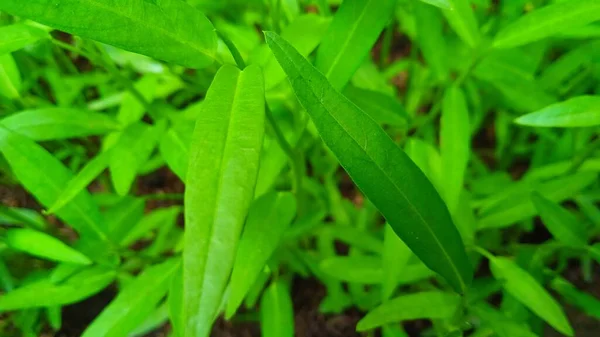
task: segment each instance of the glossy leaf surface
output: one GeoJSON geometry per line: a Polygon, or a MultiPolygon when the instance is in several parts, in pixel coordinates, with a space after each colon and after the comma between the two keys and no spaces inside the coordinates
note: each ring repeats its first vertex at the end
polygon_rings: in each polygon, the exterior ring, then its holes
{"type": "Polygon", "coordinates": [[[76,35],[92,39],[127,50],[193,68],[200,68],[211,64],[216,47],[216,35],[210,21],[198,10],[182,1],[176,0],[147,1],[143,0],[120,1],[116,0],[105,1],[89,0],[62,0],[58,1],[40,0],[24,2],[17,0],[4,0],[0,5],[0,10],[18,16],[30,19],[76,35]],[[117,28],[128,33],[126,34],[114,33],[117,28]]]}
{"type": "Polygon", "coordinates": [[[264,87],[259,66],[249,66],[243,72],[232,66],[225,65],[218,71],[203,103],[196,124],[190,148],[190,159],[187,173],[185,197],[185,219],[186,223],[184,261],[184,301],[186,320],[186,334],[197,337],[208,336],[219,308],[225,287],[233,266],[237,244],[254,192],[264,132],[264,87]]]}
{"type": "Polygon", "coordinates": [[[472,277],[472,271],[459,234],[451,219],[447,209],[436,190],[419,169],[373,120],[333,88],[324,76],[286,42],[274,33],[266,32],[267,42],[287,74],[298,98],[313,120],[321,137],[356,184],[381,212],[395,231],[411,249],[427,266],[441,274],[457,292],[465,292],[472,277]]]}

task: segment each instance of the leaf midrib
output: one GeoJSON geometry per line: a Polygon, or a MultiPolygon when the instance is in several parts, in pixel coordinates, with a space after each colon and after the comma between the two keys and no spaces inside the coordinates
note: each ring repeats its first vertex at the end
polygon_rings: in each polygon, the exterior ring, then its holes
{"type": "MultiPolygon", "coordinates": [[[[318,100],[321,105],[345,133],[349,135],[352,140],[356,145],[376,166],[391,183],[418,217],[433,238],[435,242],[439,247],[448,263],[451,267],[453,271],[458,277],[462,290],[466,289],[466,285],[463,280],[457,268],[450,258],[448,253],[441,244],[434,232],[411,201],[407,197],[403,191],[396,185],[395,181],[390,178],[386,171],[381,168],[378,162],[373,159],[365,149],[363,149],[354,137],[342,125],[323,103],[313,90],[312,86],[308,86],[310,89],[310,93],[318,100]]],[[[300,71],[298,66],[290,56],[285,49],[280,47],[280,49],[288,58],[301,76],[303,80],[307,80],[302,72],[300,71]]],[[[318,70],[311,65],[312,68],[317,72],[318,70]]]]}
{"type": "MultiPolygon", "coordinates": [[[[184,46],[187,46],[199,52],[208,58],[212,59],[211,55],[205,50],[200,48],[192,41],[188,41],[180,38],[176,35],[169,31],[161,28],[160,25],[147,25],[148,21],[139,20],[137,17],[131,16],[122,15],[123,13],[110,6],[103,6],[102,7],[103,3],[92,0],[86,0],[87,2],[96,7],[131,21],[149,30],[153,30],[163,34],[170,39],[184,46]]],[[[198,10],[190,6],[191,10],[197,11],[198,10]]],[[[157,7],[162,11],[162,8],[156,4],[157,7]]],[[[153,5],[150,2],[149,5],[153,5]]],[[[89,29],[90,27],[85,28],[89,29]]]]}

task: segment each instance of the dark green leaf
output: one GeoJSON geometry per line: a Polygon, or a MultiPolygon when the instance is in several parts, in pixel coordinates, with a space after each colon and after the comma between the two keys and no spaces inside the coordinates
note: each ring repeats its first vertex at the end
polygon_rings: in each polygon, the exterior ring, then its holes
{"type": "Polygon", "coordinates": [[[331,86],[325,77],[312,66],[287,43],[274,33],[266,32],[266,38],[276,57],[288,75],[297,96],[311,117],[325,143],[331,150],[356,184],[382,213],[395,231],[410,248],[427,266],[441,274],[457,292],[465,292],[472,277],[472,271],[459,234],[453,224],[448,211],[438,193],[420,170],[374,121],[331,86]]]}
{"type": "Polygon", "coordinates": [[[590,316],[600,319],[600,300],[591,295],[579,290],[574,286],[561,278],[555,278],[551,283],[551,287],[557,292],[569,303],[581,309],[590,316]]]}

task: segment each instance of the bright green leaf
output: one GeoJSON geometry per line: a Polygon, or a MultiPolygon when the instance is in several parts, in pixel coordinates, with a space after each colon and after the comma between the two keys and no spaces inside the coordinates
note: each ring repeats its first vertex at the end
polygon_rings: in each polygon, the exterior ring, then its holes
{"type": "Polygon", "coordinates": [[[43,38],[48,38],[49,36],[47,32],[41,29],[24,24],[19,23],[0,27],[0,55],[10,53],[32,44],[43,38]]]}
{"type": "Polygon", "coordinates": [[[565,101],[553,104],[534,112],[522,116],[516,119],[515,123],[522,125],[538,127],[585,127],[600,126],[600,96],[581,96],[568,99],[565,101]]]}
{"type": "Polygon", "coordinates": [[[457,292],[465,292],[472,277],[472,271],[460,236],[450,217],[449,212],[435,189],[419,169],[373,120],[333,88],[322,74],[312,66],[286,42],[274,33],[266,32],[266,39],[289,78],[298,98],[311,117],[325,143],[331,150],[356,184],[381,212],[398,235],[425,264],[442,275],[457,292]]]}
{"type": "Polygon", "coordinates": [[[386,223],[385,227],[384,238],[384,249],[382,257],[383,274],[382,291],[382,298],[384,301],[389,299],[392,295],[398,284],[402,274],[406,272],[406,267],[411,256],[412,256],[412,252],[406,245],[394,232],[390,225],[386,223]]]}
{"type": "Polygon", "coordinates": [[[573,285],[561,278],[557,277],[551,281],[551,287],[557,292],[569,303],[583,310],[587,314],[600,320],[600,300],[591,295],[579,290],[573,285]]]}
{"type": "Polygon", "coordinates": [[[453,9],[444,9],[442,10],[449,24],[457,34],[470,48],[476,48],[481,38],[477,21],[471,6],[471,1],[467,0],[452,0],[453,5],[453,9]]]}
{"type": "Polygon", "coordinates": [[[213,25],[200,11],[180,0],[165,0],[157,1],[135,0],[124,1],[114,0],[105,1],[87,0],[61,0],[57,1],[41,0],[34,0],[24,3],[19,0],[3,0],[0,4],[0,9],[10,14],[30,19],[69,33],[92,39],[130,51],[193,68],[201,68],[212,64],[216,46],[216,36],[213,25]],[[127,34],[116,33],[115,28],[125,30],[127,34]]]}
{"type": "Polygon", "coordinates": [[[437,319],[450,318],[456,311],[460,302],[460,298],[454,294],[445,293],[438,291],[430,291],[400,296],[388,301],[372,310],[362,319],[357,323],[357,331],[363,331],[368,330],[390,323],[407,320],[424,319],[437,319]]]}
{"type": "Polygon", "coordinates": [[[269,286],[265,291],[261,300],[260,317],[261,332],[263,337],[294,337],[294,317],[292,301],[288,287],[281,281],[276,281],[269,286]]]}
{"type": "Polygon", "coordinates": [[[467,108],[466,101],[462,92],[459,88],[453,86],[446,90],[443,100],[442,112],[440,124],[440,149],[442,161],[445,202],[453,215],[458,205],[460,196],[463,190],[464,180],[470,153],[471,141],[470,133],[471,127],[469,121],[469,114],[467,108]]]}
{"type": "Polygon", "coordinates": [[[338,90],[344,88],[369,52],[391,17],[394,11],[396,0],[345,0],[337,11],[325,35],[317,53],[316,66],[331,82],[332,86],[338,90]]]}
{"type": "Polygon", "coordinates": [[[43,109],[26,110],[9,116],[1,120],[0,123],[6,128],[37,141],[71,138],[105,134],[120,128],[119,123],[112,118],[104,114],[85,110],[69,108],[41,108],[43,109]]]}
{"type": "Polygon", "coordinates": [[[515,47],[555,35],[562,32],[567,29],[582,26],[600,19],[600,3],[596,0],[573,0],[559,2],[541,8],[529,13],[503,29],[496,35],[493,46],[497,48],[508,48],[515,47]]]}
{"type": "Polygon", "coordinates": [[[47,278],[28,284],[0,296],[0,312],[11,311],[30,308],[35,308],[70,304],[78,302],[97,293],[112,283],[116,276],[115,270],[109,270],[104,267],[93,267],[84,270],[70,277],[65,281],[58,284],[53,283],[47,278]]]}
{"type": "Polygon", "coordinates": [[[173,258],[163,263],[146,268],[141,274],[131,281],[121,290],[117,296],[94,320],[86,329],[83,333],[81,337],[125,337],[149,316],[166,294],[169,288],[171,279],[176,271],[179,270],[180,263],[179,259],[173,258]]]}
{"type": "Polygon", "coordinates": [[[572,214],[567,210],[561,207],[557,204],[545,198],[537,192],[533,192],[531,197],[532,201],[539,213],[545,225],[555,238],[557,240],[570,246],[580,248],[586,245],[587,235],[585,225],[581,222],[572,214]]]}
{"type": "Polygon", "coordinates": [[[193,124],[188,122],[183,122],[179,123],[175,123],[165,134],[162,138],[159,145],[160,152],[168,166],[182,181],[185,181],[187,170],[189,154],[189,149],[191,142],[193,131],[193,124]]]}
{"type": "Polygon", "coordinates": [[[185,199],[186,225],[184,259],[184,279],[186,327],[186,334],[198,337],[208,336],[219,308],[225,287],[233,266],[237,244],[254,192],[264,132],[264,89],[261,70],[258,66],[248,66],[243,72],[232,66],[224,65],[217,73],[202,105],[196,124],[190,150],[190,160],[187,172],[185,199]]]}
{"type": "Polygon", "coordinates": [[[573,331],[563,311],[560,306],[541,285],[537,282],[535,278],[512,261],[506,258],[490,256],[490,268],[495,278],[502,281],[505,291],[532,311],[547,322],[558,331],[569,336],[573,336],[573,331]]]}
{"type": "Polygon", "coordinates": [[[408,116],[406,111],[400,102],[393,97],[376,91],[358,88],[349,84],[344,90],[343,94],[366,113],[380,125],[385,125],[405,127],[407,123],[408,116]]]}
{"type": "Polygon", "coordinates": [[[296,203],[293,195],[288,192],[273,192],[265,195],[254,201],[250,208],[239,244],[231,277],[229,296],[226,311],[226,317],[231,317],[241,304],[248,292],[259,276],[266,263],[278,246],[285,231],[289,226],[296,212],[296,203]]]}
{"type": "Polygon", "coordinates": [[[10,53],[5,54],[0,54],[0,96],[4,96],[10,99],[16,99],[20,97],[21,86],[22,86],[20,73],[14,59],[10,53]]]}
{"type": "Polygon", "coordinates": [[[140,239],[149,232],[157,228],[168,226],[176,221],[178,216],[181,212],[181,206],[172,206],[155,210],[152,212],[145,215],[137,224],[129,224],[126,232],[121,235],[120,244],[122,246],[128,246],[140,239]]]}
{"type": "Polygon", "coordinates": [[[50,260],[69,263],[87,265],[93,263],[90,259],[78,251],[70,247],[61,241],[45,233],[28,229],[13,229],[6,232],[4,238],[8,246],[14,249],[22,251],[35,256],[50,260]]]}

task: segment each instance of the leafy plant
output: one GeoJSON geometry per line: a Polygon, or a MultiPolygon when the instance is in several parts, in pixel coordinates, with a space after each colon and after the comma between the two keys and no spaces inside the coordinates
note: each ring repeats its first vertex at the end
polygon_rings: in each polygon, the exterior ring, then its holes
{"type": "Polygon", "coordinates": [[[546,336],[552,331],[570,337],[586,328],[572,322],[600,318],[600,300],[588,292],[600,278],[600,53],[600,2],[592,0],[537,1],[445,0],[224,0],[84,0],[1,0],[0,5],[0,193],[0,287],[0,331],[3,336],[143,336],[158,330],[175,337],[218,336],[222,320],[230,320],[234,335],[240,321],[250,322],[262,336],[308,336],[307,322],[322,335],[332,334],[317,322],[359,311],[349,329],[358,336],[546,336]],[[77,322],[67,313],[73,309],[95,311],[91,321],[77,322]],[[302,318],[302,302],[312,293],[309,308],[323,319],[302,318]],[[92,298],[107,302],[99,308],[91,308],[92,298]]]}

